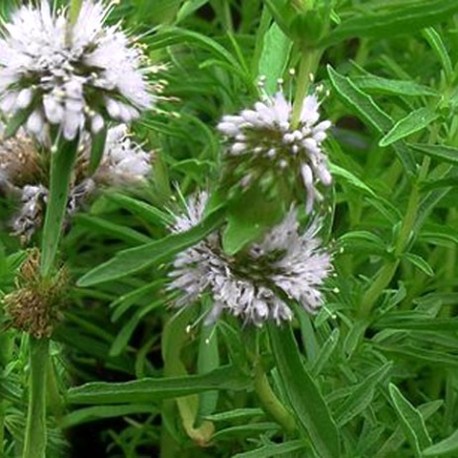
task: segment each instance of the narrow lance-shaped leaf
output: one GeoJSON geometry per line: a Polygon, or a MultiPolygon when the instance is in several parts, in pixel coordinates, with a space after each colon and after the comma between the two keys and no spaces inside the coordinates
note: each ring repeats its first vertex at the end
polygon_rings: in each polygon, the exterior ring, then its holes
{"type": "Polygon", "coordinates": [[[431,445],[431,439],[427,431],[424,420],[420,412],[404,397],[400,391],[394,384],[390,384],[389,391],[395,409],[401,423],[402,428],[406,437],[415,451],[417,457],[421,458],[421,450],[431,445]]]}
{"type": "Polygon", "coordinates": [[[335,422],[326,403],[315,382],[301,360],[299,351],[290,327],[285,325],[281,328],[273,324],[269,324],[269,335],[275,360],[290,406],[294,412],[300,425],[310,437],[312,445],[320,457],[327,458],[336,458],[340,457],[339,433],[335,422]]]}
{"type": "Polygon", "coordinates": [[[67,402],[74,404],[117,404],[151,402],[180,397],[204,392],[210,390],[231,390],[236,391],[249,389],[250,383],[249,377],[231,366],[223,366],[205,375],[194,375],[179,377],[149,378],[127,382],[114,383],[100,382],[92,382],[69,390],[66,397],[67,402]]]}
{"type": "Polygon", "coordinates": [[[436,120],[439,116],[438,114],[425,107],[423,107],[410,113],[405,117],[398,121],[393,127],[379,142],[379,146],[383,147],[388,146],[395,142],[423,129],[436,120]]]}
{"type": "Polygon", "coordinates": [[[282,77],[284,71],[285,71],[292,45],[291,40],[287,37],[275,22],[266,33],[263,40],[264,44],[259,63],[259,76],[266,76],[265,87],[267,92],[273,94],[277,88],[277,80],[282,77]]]}
{"type": "Polygon", "coordinates": [[[60,140],[57,144],[57,150],[52,152],[51,162],[49,198],[47,203],[46,212],[43,230],[41,270],[44,276],[49,275],[51,269],[56,255],[61,234],[68,201],[69,189],[79,141],[79,135],[75,140],[71,141],[60,140]]]}
{"type": "Polygon", "coordinates": [[[387,363],[376,370],[369,375],[357,386],[354,389],[347,399],[343,402],[340,405],[335,413],[339,426],[343,426],[369,406],[374,396],[374,392],[377,384],[382,381],[392,367],[392,363],[387,363]]]}
{"type": "Polygon", "coordinates": [[[369,93],[376,93],[394,95],[398,95],[403,97],[408,96],[418,97],[419,96],[439,96],[439,93],[431,87],[426,86],[407,80],[394,80],[377,76],[364,72],[364,76],[357,76],[352,78],[353,83],[360,89],[369,93]]]}
{"type": "Polygon", "coordinates": [[[451,454],[456,454],[458,451],[458,431],[455,431],[452,435],[442,441],[435,444],[423,450],[423,457],[432,457],[445,455],[452,456],[451,454]]]}
{"type": "MultiPolygon", "coordinates": [[[[328,72],[332,86],[333,86],[342,102],[353,111],[360,115],[366,122],[380,134],[385,134],[393,127],[393,121],[374,101],[370,96],[366,94],[353,83],[350,79],[339,74],[330,66],[328,66],[328,72]]],[[[399,159],[402,163],[407,172],[411,175],[415,174],[416,166],[415,161],[412,153],[406,145],[401,142],[395,142],[392,146],[399,159]]]]}
{"type": "Polygon", "coordinates": [[[79,286],[84,287],[123,277],[127,275],[141,270],[155,263],[161,262],[177,253],[198,242],[207,235],[214,231],[223,221],[225,212],[221,209],[210,215],[197,225],[188,231],[182,233],[172,234],[162,239],[137,247],[118,252],[115,257],[92,270],[82,277],[78,282],[79,286]]]}
{"type": "Polygon", "coordinates": [[[91,136],[91,147],[89,164],[89,168],[88,170],[91,175],[96,171],[99,166],[103,156],[105,148],[107,136],[107,130],[105,126],[98,134],[91,136]]]}
{"type": "Polygon", "coordinates": [[[400,2],[397,7],[385,8],[384,12],[368,11],[356,16],[351,14],[350,19],[343,22],[337,27],[320,42],[320,46],[327,47],[331,45],[353,37],[364,37],[385,38],[403,34],[408,34],[430,26],[445,20],[458,11],[458,3],[450,0],[431,0],[427,1],[400,2]]]}
{"type": "Polygon", "coordinates": [[[446,76],[448,80],[452,80],[454,76],[453,66],[449,55],[445,45],[440,35],[434,28],[430,27],[422,31],[423,36],[424,36],[440,60],[446,76]]]}
{"type": "Polygon", "coordinates": [[[408,144],[411,148],[419,152],[427,155],[438,160],[456,165],[458,165],[458,148],[442,145],[433,145],[416,143],[414,144],[408,144]]]}

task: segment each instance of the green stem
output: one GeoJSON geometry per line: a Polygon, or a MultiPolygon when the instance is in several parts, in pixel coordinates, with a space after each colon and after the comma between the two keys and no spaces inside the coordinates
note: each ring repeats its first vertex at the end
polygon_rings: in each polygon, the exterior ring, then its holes
{"type": "Polygon", "coordinates": [[[293,417],[280,401],[273,391],[268,381],[268,379],[260,361],[256,361],[254,368],[255,371],[254,376],[254,388],[264,410],[269,415],[279,423],[287,434],[293,434],[296,429],[296,424],[293,417]]]}
{"type": "Polygon", "coordinates": [[[36,339],[30,335],[30,367],[29,400],[25,440],[23,458],[45,458],[46,444],[47,440],[46,419],[46,380],[49,350],[49,339],[36,339]]]}
{"type": "Polygon", "coordinates": [[[419,183],[426,177],[430,162],[429,158],[425,158],[420,169],[417,181],[414,184],[409,199],[405,216],[403,220],[399,235],[397,241],[394,252],[395,260],[383,266],[379,271],[375,280],[363,296],[359,313],[362,318],[368,318],[377,300],[392,280],[399,264],[402,255],[408,243],[415,225],[420,199],[419,183]]]}
{"type": "Polygon", "coordinates": [[[73,27],[76,23],[78,19],[82,6],[84,0],[71,0],[70,3],[68,22],[66,26],[66,35],[65,39],[67,44],[70,45],[72,38],[72,33],[73,27]]]}
{"type": "Polygon", "coordinates": [[[382,293],[391,281],[396,271],[399,264],[399,260],[396,260],[384,265],[379,271],[374,282],[372,283],[370,288],[367,290],[362,299],[359,313],[361,318],[368,318],[377,300],[382,293]]]}
{"type": "Polygon", "coordinates": [[[71,0],[70,9],[69,19],[72,26],[77,22],[79,14],[81,10],[83,2],[83,0],[71,0]]]}
{"type": "Polygon", "coordinates": [[[312,83],[320,60],[322,51],[318,49],[305,49],[302,53],[297,79],[297,83],[292,112],[292,123],[293,127],[298,125],[302,109],[303,101],[307,94],[311,83],[312,83]]]}

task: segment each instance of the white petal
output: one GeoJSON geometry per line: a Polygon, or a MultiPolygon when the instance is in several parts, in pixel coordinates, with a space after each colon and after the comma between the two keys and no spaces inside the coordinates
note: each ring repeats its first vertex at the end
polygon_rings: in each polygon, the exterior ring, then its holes
{"type": "Polygon", "coordinates": [[[91,129],[92,133],[97,134],[102,130],[105,124],[103,117],[99,114],[97,114],[92,118],[91,123],[91,129]]]}
{"type": "Polygon", "coordinates": [[[44,120],[42,115],[40,111],[39,110],[35,110],[29,117],[27,121],[26,126],[27,130],[28,130],[34,134],[37,135],[41,134],[44,128],[44,120]]]}
{"type": "Polygon", "coordinates": [[[33,93],[32,89],[27,88],[21,90],[18,95],[16,102],[18,109],[24,109],[28,107],[32,101],[33,93]]]}

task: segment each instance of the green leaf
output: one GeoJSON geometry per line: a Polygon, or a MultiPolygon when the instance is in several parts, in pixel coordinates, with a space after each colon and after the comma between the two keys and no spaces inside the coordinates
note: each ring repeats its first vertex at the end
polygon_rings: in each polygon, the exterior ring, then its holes
{"type": "Polygon", "coordinates": [[[62,427],[67,428],[86,423],[101,420],[99,419],[113,418],[141,413],[150,414],[156,410],[154,406],[150,404],[144,403],[142,404],[133,404],[117,406],[98,406],[83,408],[72,412],[66,415],[62,420],[62,427]]]}
{"type": "Polygon", "coordinates": [[[392,366],[392,362],[389,362],[374,371],[369,375],[359,384],[355,387],[352,387],[351,393],[346,400],[341,403],[334,413],[339,427],[341,427],[353,419],[370,405],[373,399],[376,386],[379,383],[386,377],[392,366]]]}
{"type": "Polygon", "coordinates": [[[214,40],[209,37],[194,31],[184,29],[179,27],[165,26],[166,27],[161,27],[159,33],[156,34],[149,45],[149,50],[159,49],[176,44],[185,43],[189,45],[196,45],[208,50],[216,57],[221,60],[228,63],[239,72],[244,73],[237,61],[232,54],[214,40]]]}
{"type": "Polygon", "coordinates": [[[410,113],[405,117],[397,122],[393,127],[379,142],[379,146],[384,147],[388,146],[395,142],[423,129],[426,127],[439,117],[438,114],[425,107],[424,107],[410,113]]]}
{"type": "Polygon", "coordinates": [[[89,163],[88,172],[92,175],[96,171],[99,166],[103,156],[105,149],[106,142],[107,136],[107,129],[105,126],[99,133],[95,135],[91,135],[91,147],[89,163]]]}
{"type": "Polygon", "coordinates": [[[450,436],[442,441],[435,444],[423,450],[422,455],[424,457],[428,457],[432,456],[433,457],[439,455],[447,455],[452,453],[456,454],[458,451],[458,429],[450,436]]]}
{"type": "Polygon", "coordinates": [[[224,412],[217,413],[212,415],[208,415],[206,418],[211,421],[216,422],[243,420],[248,421],[246,420],[255,417],[265,417],[265,413],[262,409],[258,408],[238,408],[224,412]]]}
{"type": "Polygon", "coordinates": [[[327,47],[347,39],[354,37],[363,37],[384,38],[391,37],[402,34],[409,34],[448,19],[458,11],[458,4],[449,0],[431,0],[422,2],[415,1],[411,2],[404,2],[385,9],[385,11],[379,12],[367,10],[362,14],[356,15],[350,15],[348,20],[343,22],[324,38],[319,44],[323,47],[327,47]]]}
{"type": "Polygon", "coordinates": [[[354,187],[368,194],[373,197],[376,197],[376,194],[359,178],[349,171],[341,167],[334,164],[330,164],[329,167],[332,175],[337,176],[343,178],[350,184],[354,187]]]}
{"type": "MultiPolygon", "coordinates": [[[[212,326],[204,326],[201,328],[197,366],[198,374],[206,374],[216,369],[220,366],[220,362],[218,346],[218,337],[217,328],[212,326]]],[[[205,419],[215,411],[218,403],[218,391],[210,392],[201,393],[199,397],[199,408],[198,419],[205,419]]]]}
{"type": "Polygon", "coordinates": [[[135,313],[124,325],[121,330],[117,333],[116,337],[113,341],[111,347],[109,351],[109,356],[114,357],[119,356],[126,347],[135,329],[139,323],[141,318],[138,313],[135,313]]]}
{"type": "Polygon", "coordinates": [[[6,140],[9,138],[14,136],[22,125],[24,125],[34,109],[34,103],[32,102],[28,108],[19,111],[12,117],[8,121],[6,125],[2,136],[2,140],[6,140]]]}
{"type": "Polygon", "coordinates": [[[123,208],[127,209],[134,214],[152,224],[164,226],[171,225],[174,221],[174,217],[147,203],[131,197],[118,193],[109,192],[104,195],[108,198],[123,208]]]}
{"type": "Polygon", "coordinates": [[[458,148],[442,145],[433,145],[417,143],[413,144],[409,144],[410,147],[415,150],[426,155],[444,162],[450,163],[458,166],[458,148]]]}
{"type": "Polygon", "coordinates": [[[223,390],[242,391],[250,388],[251,379],[232,366],[227,365],[203,375],[194,375],[179,377],[149,378],[127,382],[114,383],[100,382],[93,382],[77,387],[69,389],[66,398],[67,402],[73,404],[114,404],[158,402],[167,399],[175,398],[200,393],[211,390],[223,390]]]}
{"type": "Polygon", "coordinates": [[[302,362],[291,328],[286,325],[280,328],[274,324],[269,324],[269,335],[275,360],[289,404],[295,414],[299,425],[310,435],[312,445],[321,458],[340,457],[339,433],[335,422],[331,415],[329,408],[320,392],[316,383],[302,362]]]}
{"type": "Polygon", "coordinates": [[[290,25],[296,16],[296,12],[290,2],[285,0],[266,0],[266,4],[270,12],[278,25],[285,34],[291,34],[291,30],[290,25]]]}
{"type": "Polygon", "coordinates": [[[263,192],[257,186],[252,186],[250,189],[231,201],[228,208],[227,215],[227,225],[223,233],[223,237],[222,241],[224,250],[228,255],[234,255],[249,243],[257,239],[271,227],[279,221],[282,215],[282,208],[280,200],[268,200],[263,192]]]}
{"type": "Polygon", "coordinates": [[[177,24],[178,23],[185,19],[185,18],[189,16],[195,11],[207,3],[210,0],[188,0],[183,3],[183,4],[178,12],[176,20],[177,24]]]}
{"type": "Polygon", "coordinates": [[[137,247],[118,252],[115,257],[84,275],[77,283],[79,287],[85,287],[120,278],[132,273],[137,272],[151,265],[162,262],[179,252],[198,242],[216,229],[222,224],[224,217],[224,210],[220,209],[210,215],[197,225],[188,231],[183,233],[172,234],[162,239],[137,247]]]}
{"type": "Polygon", "coordinates": [[[412,96],[416,97],[421,96],[439,96],[438,92],[431,88],[430,87],[418,84],[413,81],[405,80],[396,80],[384,78],[369,74],[365,74],[362,76],[357,76],[352,78],[353,83],[361,90],[371,93],[376,93],[392,95],[408,96],[412,96]]]}
{"type": "Polygon", "coordinates": [[[99,218],[95,216],[81,213],[75,216],[74,221],[79,223],[84,227],[90,229],[99,234],[105,234],[111,238],[116,238],[135,245],[147,243],[151,240],[149,237],[131,228],[114,223],[102,218],[99,218]]]}
{"type": "Polygon", "coordinates": [[[269,29],[264,36],[262,53],[260,57],[258,72],[259,76],[266,76],[265,86],[266,90],[269,94],[273,94],[278,88],[277,82],[279,78],[281,78],[287,66],[292,46],[292,42],[285,34],[275,22],[269,29]]]}
{"type": "Polygon", "coordinates": [[[311,369],[312,375],[316,377],[320,374],[336,348],[339,341],[340,336],[340,332],[338,328],[335,328],[332,332],[322,346],[315,360],[311,369]]]}
{"type": "Polygon", "coordinates": [[[53,266],[61,236],[64,219],[68,202],[69,189],[79,142],[79,135],[72,141],[68,141],[62,140],[57,143],[57,150],[51,153],[51,162],[50,181],[49,198],[47,204],[42,239],[42,247],[41,270],[43,276],[48,276],[53,266]]]}
{"type": "MultiPolygon", "coordinates": [[[[393,127],[393,120],[376,104],[372,98],[356,86],[350,79],[339,74],[332,67],[328,65],[328,72],[332,86],[333,86],[342,102],[350,109],[358,114],[371,126],[380,134],[385,134],[393,127]]],[[[416,170],[416,165],[413,155],[404,143],[400,142],[395,142],[392,146],[399,159],[408,173],[412,176],[416,170]]]]}
{"type": "Polygon", "coordinates": [[[214,168],[214,164],[210,161],[206,160],[200,160],[192,158],[175,163],[171,168],[171,170],[179,171],[187,176],[191,176],[195,181],[199,182],[202,176],[208,177],[214,168]]]}
{"type": "Polygon", "coordinates": [[[306,448],[307,444],[302,440],[295,440],[293,441],[289,441],[279,444],[267,444],[257,449],[246,452],[239,453],[233,456],[233,458],[274,458],[282,456],[284,454],[296,452],[300,451],[306,448]]]}
{"type": "Polygon", "coordinates": [[[422,30],[423,35],[429,43],[432,49],[434,50],[440,61],[444,70],[446,77],[451,82],[454,76],[453,66],[449,55],[445,45],[440,35],[433,27],[422,30]]]}
{"type": "MultiPolygon", "coordinates": [[[[399,424],[393,433],[385,442],[382,447],[378,448],[377,452],[373,458],[388,458],[394,456],[399,453],[404,441],[404,437],[401,426],[399,424]]],[[[418,409],[422,416],[425,421],[438,411],[443,404],[442,400],[425,403],[419,406],[418,409]]]]}
{"type": "Polygon", "coordinates": [[[434,272],[432,268],[428,262],[423,258],[419,256],[412,253],[406,253],[403,257],[409,261],[413,264],[428,276],[432,277],[434,276],[434,272]]]}
{"type": "Polygon", "coordinates": [[[424,420],[420,412],[404,397],[400,391],[394,384],[389,384],[389,391],[391,398],[405,435],[415,452],[417,457],[421,458],[421,450],[432,445],[431,439],[427,431],[424,420]]]}

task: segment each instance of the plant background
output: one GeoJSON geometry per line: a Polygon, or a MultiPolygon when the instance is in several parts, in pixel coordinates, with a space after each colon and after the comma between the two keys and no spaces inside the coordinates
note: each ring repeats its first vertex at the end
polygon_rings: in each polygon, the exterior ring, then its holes
{"type": "MultiPolygon", "coordinates": [[[[142,37],[151,60],[168,64],[166,97],[154,112],[135,125],[136,136],[155,152],[153,177],[145,189],[105,192],[73,219],[60,251],[76,280],[91,271],[81,286],[70,289],[66,319],[55,334],[52,351],[59,386],[69,406],[50,417],[49,455],[132,457],[311,457],[315,456],[388,457],[454,456],[458,449],[457,387],[458,339],[456,259],[458,238],[457,189],[458,139],[456,77],[458,41],[456,8],[450,1],[315,1],[315,12],[300,15],[298,8],[308,2],[205,0],[121,0],[111,16],[142,37]],[[222,115],[234,113],[258,100],[258,76],[266,75],[266,90],[273,92],[281,76],[294,93],[295,80],[289,81],[288,69],[297,66],[301,57],[300,46],[311,52],[317,41],[314,26],[328,13],[334,31],[320,38],[324,52],[314,78],[329,91],[322,104],[323,118],[331,119],[334,127],[325,147],[332,165],[334,185],[323,206],[328,232],[326,240],[334,246],[336,275],[330,282],[326,305],[314,318],[300,312],[292,332],[249,329],[227,317],[212,330],[198,325],[186,330],[209,305],[206,300],[178,317],[168,306],[174,298],[164,289],[172,250],[163,242],[154,257],[146,246],[167,236],[172,213],[182,209],[183,197],[217,182],[222,166],[221,138],[214,129],[222,115]],[[287,433],[263,410],[255,391],[255,371],[260,364],[266,371],[272,387],[296,419],[298,430],[287,433]],[[92,270],[127,249],[138,247],[132,268],[120,258],[109,276],[92,270]],[[152,378],[153,382],[124,382],[152,378]],[[56,430],[65,426],[63,438],[56,430]]],[[[6,328],[1,335],[0,413],[3,454],[13,457],[23,432],[27,378],[26,338],[6,328]]],[[[7,293],[13,286],[14,274],[24,255],[17,240],[8,235],[9,202],[1,202],[0,289],[7,293]]],[[[0,9],[5,18],[14,2],[3,0],[0,9]]],[[[243,222],[247,226],[253,223],[248,214],[243,222]]]]}

